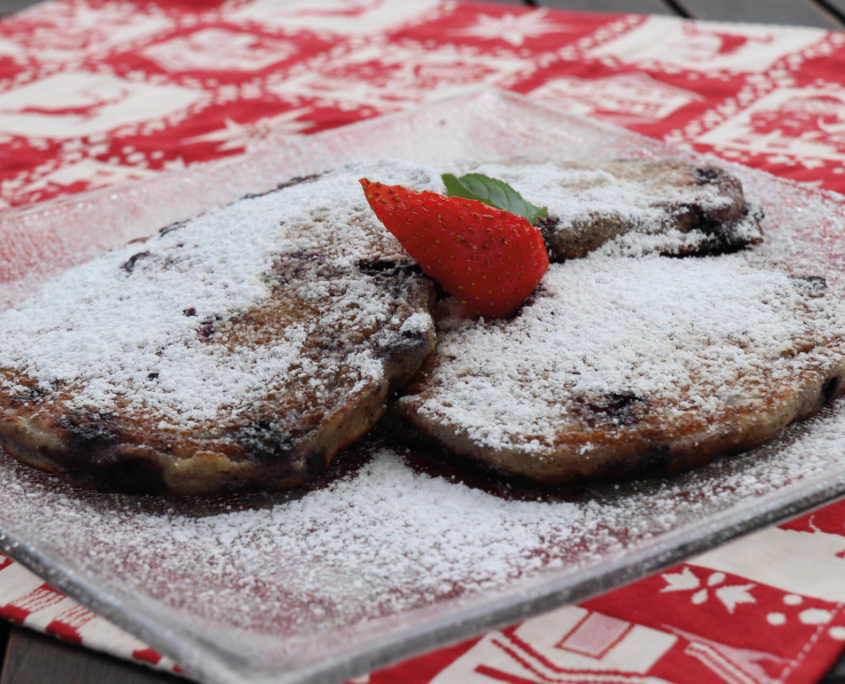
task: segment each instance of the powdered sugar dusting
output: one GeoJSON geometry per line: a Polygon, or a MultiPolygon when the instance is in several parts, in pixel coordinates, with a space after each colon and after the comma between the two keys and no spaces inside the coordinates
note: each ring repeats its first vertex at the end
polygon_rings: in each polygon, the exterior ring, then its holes
{"type": "Polygon", "coordinates": [[[651,225],[653,230],[659,230],[665,221],[667,212],[660,207],[670,204],[686,204],[699,203],[709,209],[723,209],[731,202],[711,186],[683,187],[668,187],[664,184],[635,183],[600,169],[569,168],[550,161],[545,163],[485,164],[475,167],[475,171],[513,184],[526,199],[541,206],[548,206],[549,213],[574,226],[599,211],[613,214],[630,225],[651,225]],[[566,191],[569,187],[578,191],[566,191]]]}
{"type": "MultiPolygon", "coordinates": [[[[322,324],[352,331],[390,324],[391,311],[374,284],[354,269],[361,260],[403,259],[401,248],[372,215],[357,180],[368,173],[388,182],[435,190],[441,189],[439,175],[429,169],[401,162],[357,164],[266,195],[240,201],[165,230],[159,236],[120,249],[70,271],[47,285],[38,295],[0,318],[0,366],[37,378],[44,390],[66,382],[77,388],[71,407],[110,412],[120,402],[160,417],[162,426],[211,420],[222,411],[237,415],[261,397],[301,359],[303,345],[311,331],[308,324],[291,323],[271,343],[241,347],[233,354],[227,345],[205,343],[238,314],[260,306],[271,294],[275,260],[287,256],[304,264],[287,293],[302,303],[317,302],[332,288],[335,306],[322,316],[322,324]],[[315,261],[339,275],[331,282],[307,267],[315,261]]],[[[367,352],[342,358],[346,373],[353,368],[363,381],[381,376],[381,364],[367,352]]],[[[323,367],[306,369],[315,378],[337,375],[336,359],[326,359],[323,367]]]]}
{"type": "Polygon", "coordinates": [[[587,218],[598,210],[610,211],[633,223],[639,219],[644,222],[658,220],[662,212],[654,205],[666,203],[691,203],[703,200],[706,205],[713,208],[723,208],[728,202],[712,188],[668,188],[664,185],[658,185],[652,188],[642,184],[635,184],[619,178],[604,170],[571,168],[550,161],[544,163],[484,164],[474,168],[475,172],[503,180],[518,187],[519,192],[530,201],[548,207],[550,213],[573,223],[587,218]],[[565,192],[566,187],[578,188],[578,192],[565,192]]]}
{"type": "MultiPolygon", "coordinates": [[[[547,577],[586,576],[612,558],[649,548],[674,534],[688,533],[717,513],[761,501],[793,483],[829,476],[841,455],[845,416],[839,409],[787,430],[782,437],[744,457],[721,461],[681,478],[594,488],[570,501],[518,501],[499,498],[456,482],[415,472],[404,460],[405,448],[364,440],[358,450],[373,456],[356,471],[315,492],[247,497],[191,504],[80,492],[4,458],[0,468],[0,484],[4,492],[3,522],[7,529],[32,539],[75,571],[145,598],[135,609],[163,620],[176,619],[164,609],[174,609],[182,629],[212,640],[218,650],[239,658],[245,653],[272,668],[296,660],[313,661],[334,652],[337,642],[349,648],[391,634],[399,617],[413,625],[417,611],[452,611],[529,587],[547,577]]],[[[698,316],[717,304],[727,306],[728,318],[712,322],[719,334],[763,335],[772,321],[780,325],[778,306],[760,309],[757,298],[773,293],[790,303],[792,283],[782,272],[759,269],[744,254],[726,258],[676,261],[652,258],[615,261],[626,283],[653,300],[667,295],[647,290],[654,277],[692,297],[698,316]],[[682,263],[728,299],[718,303],[676,272],[682,263]],[[724,283],[737,276],[750,279],[746,287],[726,293],[724,283]]],[[[620,304],[637,304],[623,287],[614,289],[610,257],[601,254],[554,268],[549,286],[564,287],[566,268],[602,267],[588,279],[595,291],[620,304]]],[[[793,254],[806,273],[824,275],[827,248],[785,233],[785,226],[768,246],[776,255],[793,254]]],[[[669,311],[689,323],[696,319],[669,301],[669,311]]],[[[830,209],[819,206],[808,224],[830,216],[830,209]]],[[[410,329],[428,324],[418,315],[404,322],[410,329]]],[[[606,331],[619,343],[625,329],[606,331]]],[[[659,380],[638,379],[660,389],[659,380]]],[[[779,187],[769,206],[785,194],[779,187]]],[[[539,306],[556,302],[539,297],[539,306]]]]}
{"type": "Polygon", "coordinates": [[[379,620],[401,614],[412,620],[414,611],[473,605],[474,600],[529,586],[539,578],[577,575],[634,549],[646,549],[668,535],[701,525],[707,516],[805,478],[830,477],[830,465],[839,458],[845,415],[840,411],[787,430],[783,437],[747,456],[720,462],[680,478],[594,488],[571,501],[508,501],[456,482],[415,472],[403,461],[404,450],[365,443],[373,458],[354,473],[301,497],[266,495],[205,503],[196,511],[188,504],[74,491],[34,471],[4,460],[0,481],[5,494],[4,522],[11,531],[37,537],[42,547],[73,568],[180,611],[184,628],[216,640],[220,649],[272,662],[317,657],[337,638],[347,646],[394,630],[396,624],[379,620]]]}
{"type": "Polygon", "coordinates": [[[611,239],[603,248],[606,253],[635,256],[657,251],[672,254],[694,252],[717,240],[728,240],[736,245],[758,242],[761,236],[758,218],[754,213],[744,215],[741,194],[734,195],[729,182],[711,183],[706,175],[707,167],[692,168],[687,162],[677,159],[663,165],[650,165],[646,162],[612,160],[593,162],[581,166],[567,162],[518,160],[508,163],[491,163],[478,166],[458,164],[461,169],[484,174],[508,182],[533,204],[548,207],[549,217],[554,220],[552,247],[564,253],[592,234],[608,232],[611,239]],[[722,237],[718,238],[691,219],[694,211],[704,216],[732,216],[730,228],[722,227],[722,237]],[[624,225],[627,232],[615,236],[613,226],[624,225]],[[678,222],[687,222],[687,231],[677,230],[678,222]]]}
{"type": "MultiPolygon", "coordinates": [[[[285,677],[303,663],[312,667],[341,662],[349,652],[372,651],[397,636],[426,630],[434,619],[456,625],[468,607],[485,609],[507,599],[520,604],[554,582],[580,590],[614,561],[624,568],[611,579],[628,581],[641,571],[640,554],[678,559],[678,548],[734,526],[768,506],[780,510],[782,498],[815,491],[842,491],[845,412],[836,406],[812,421],[791,427],[766,447],[734,459],[725,459],[682,477],[593,489],[570,501],[515,505],[446,480],[413,473],[403,462],[404,450],[361,444],[380,453],[370,467],[322,492],[304,493],[293,501],[278,495],[207,502],[201,513],[177,503],[77,491],[5,458],[0,461],[0,485],[4,493],[0,524],[51,556],[61,567],[90,581],[96,588],[122,587],[133,612],[170,629],[158,631],[155,645],[210,681],[232,683],[285,677]],[[301,523],[302,516],[321,532],[312,542],[301,523]],[[401,572],[391,582],[391,570],[397,563],[401,572]],[[228,667],[217,667],[222,654],[228,667]]],[[[402,119],[381,119],[370,130],[342,130],[343,155],[367,156],[375,148],[411,158],[446,160],[458,153],[482,160],[519,154],[560,158],[674,154],[659,142],[513,101],[513,96],[485,96],[478,100],[423,111],[402,119]]],[[[767,208],[765,253],[788,260],[797,273],[826,276],[840,297],[845,220],[840,206],[825,196],[741,167],[732,167],[742,178],[749,197],[767,208]]],[[[339,157],[335,138],[307,137],[308,152],[334,161],[339,157]]],[[[256,175],[265,167],[247,159],[247,171],[256,175]]]]}
{"type": "MultiPolygon", "coordinates": [[[[618,236],[599,247],[595,253],[610,256],[620,256],[635,257],[653,254],[689,254],[697,252],[708,240],[708,236],[701,231],[691,231],[685,232],[663,225],[657,232],[633,230],[618,236]]],[[[749,214],[732,227],[732,238],[744,244],[753,244],[761,237],[759,221],[755,214],[749,214]]]]}
{"type": "Polygon", "coordinates": [[[511,320],[478,321],[466,318],[452,300],[449,314],[439,322],[439,343],[431,373],[398,403],[417,422],[435,421],[465,431],[472,442],[493,450],[518,445],[523,452],[541,455],[555,450],[562,433],[581,431],[584,405],[612,395],[648,402],[648,414],[640,420],[656,427],[681,420],[686,413],[701,421],[730,405],[763,409],[777,382],[796,378],[805,369],[830,368],[838,361],[845,333],[845,312],[835,299],[810,289],[822,283],[791,278],[746,252],[733,255],[680,260],[653,255],[635,260],[597,254],[551,266],[534,298],[511,320]],[[794,349],[810,349],[795,355],[794,349]]]}

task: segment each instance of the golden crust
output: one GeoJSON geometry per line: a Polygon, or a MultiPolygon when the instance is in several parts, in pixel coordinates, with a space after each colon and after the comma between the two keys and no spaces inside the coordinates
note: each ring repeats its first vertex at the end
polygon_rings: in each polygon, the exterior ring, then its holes
{"type": "MultiPolygon", "coordinates": [[[[14,458],[80,486],[120,491],[190,495],[250,487],[281,489],[295,487],[322,474],[337,453],[367,432],[381,418],[388,395],[407,382],[434,348],[434,329],[402,333],[399,328],[414,313],[427,313],[433,294],[431,283],[416,275],[394,281],[389,274],[380,277],[394,306],[391,342],[378,345],[376,352],[382,364],[383,377],[362,383],[356,375],[340,373],[329,401],[308,400],[308,387],[298,392],[282,380],[248,416],[220,416],[189,428],[163,429],[156,413],[124,410],[106,414],[81,410],[74,406],[75,387],[67,385],[45,393],[36,379],[0,369],[13,386],[27,388],[16,393],[0,392],[0,443],[14,458]],[[300,415],[296,429],[281,431],[276,424],[277,416],[300,415]]],[[[294,310],[299,320],[308,315],[315,328],[307,354],[323,355],[326,340],[341,335],[339,330],[320,328],[321,310],[308,312],[304,305],[279,294],[229,327],[229,336],[222,330],[209,343],[231,345],[233,355],[242,343],[259,344],[260,338],[277,334],[294,310]]],[[[352,347],[333,351],[342,355],[371,348],[375,334],[386,331],[374,328],[367,339],[355,340],[352,347]]]]}
{"type": "MultiPolygon", "coordinates": [[[[526,340],[536,347],[546,339],[539,328],[519,327],[522,313],[508,322],[465,324],[445,315],[439,326],[440,344],[421,371],[390,406],[383,422],[394,434],[411,443],[425,443],[480,463],[497,471],[551,485],[603,478],[615,479],[680,472],[764,444],[791,423],[814,415],[845,392],[845,339],[837,322],[842,310],[827,292],[822,278],[787,278],[786,300],[774,304],[790,334],[766,347],[752,336],[744,339],[732,332],[712,343],[726,355],[696,367],[684,347],[682,371],[674,360],[665,368],[671,388],[658,391],[610,390],[583,393],[569,389],[571,381],[577,386],[580,371],[544,376],[539,369],[569,366],[572,355],[549,348],[544,356],[555,354],[553,362],[543,359],[532,366],[523,357],[526,340]],[[506,397],[480,398],[472,405],[452,389],[457,385],[472,387],[478,396],[506,386],[506,397]],[[731,379],[729,389],[709,379],[714,368],[731,379]],[[496,416],[492,434],[490,422],[480,427],[478,415],[496,416]],[[482,350],[467,348],[487,339],[495,340],[482,350]],[[533,416],[554,416],[554,421],[541,424],[533,416]],[[464,355],[474,355],[476,360],[464,361],[464,355]]],[[[607,378],[635,377],[642,358],[638,349],[627,354],[598,358],[595,368],[607,368],[607,378]]],[[[567,335],[566,309],[553,309],[553,304],[538,318],[558,332],[559,338],[567,335]]],[[[574,287],[556,289],[546,298],[576,298],[585,294],[574,287]]],[[[581,355],[589,354],[589,344],[566,337],[581,355]]],[[[673,328],[656,333],[667,340],[679,332],[673,328]]],[[[687,262],[657,258],[677,268],[687,262]]],[[[570,268],[567,264],[551,267],[560,273],[570,268]]],[[[537,306],[536,301],[526,303],[526,309],[537,306]]]]}
{"type": "Polygon", "coordinates": [[[466,431],[444,423],[419,420],[412,405],[392,404],[383,423],[395,434],[406,442],[445,448],[457,456],[471,459],[505,475],[518,476],[546,485],[568,484],[598,479],[622,479],[665,475],[681,472],[707,464],[719,458],[749,450],[770,440],[789,424],[812,417],[826,405],[845,394],[845,359],[829,367],[803,373],[769,391],[763,406],[729,407],[705,420],[688,420],[672,425],[640,424],[607,430],[597,426],[559,434],[554,448],[540,458],[532,457],[516,445],[510,448],[491,449],[477,444],[466,431]],[[590,445],[589,454],[582,453],[585,445],[590,445]]]}
{"type": "MultiPolygon", "coordinates": [[[[179,421],[133,396],[133,402],[119,400],[106,411],[80,406],[79,398],[86,387],[82,380],[46,381],[10,367],[0,367],[0,445],[17,460],[83,487],[138,493],[193,495],[248,488],[281,489],[295,487],[322,475],[336,454],[371,429],[383,413],[388,395],[410,380],[434,348],[436,335],[428,312],[434,300],[434,285],[414,266],[401,261],[382,260],[382,230],[371,240],[373,259],[345,265],[315,253],[296,251],[279,254],[270,272],[263,274],[271,294],[251,307],[228,316],[195,321],[195,339],[189,348],[199,355],[203,346],[211,347],[222,369],[242,356],[286,338],[286,331],[296,325],[300,341],[295,362],[279,376],[266,378],[248,411],[235,411],[224,405],[205,418],[179,421]],[[353,357],[366,360],[357,364],[348,362],[353,357]],[[317,294],[313,283],[324,285],[317,294]]],[[[124,264],[126,288],[135,287],[131,271],[124,264]]],[[[150,372],[146,380],[152,388],[159,380],[159,372],[150,372]]],[[[156,248],[151,238],[149,250],[138,252],[144,257],[156,248]]]]}

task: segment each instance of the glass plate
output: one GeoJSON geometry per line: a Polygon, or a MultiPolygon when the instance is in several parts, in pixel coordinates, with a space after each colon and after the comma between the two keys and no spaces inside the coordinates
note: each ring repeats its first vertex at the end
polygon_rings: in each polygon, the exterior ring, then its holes
{"type": "MultiPolygon", "coordinates": [[[[338,682],[377,667],[615,587],[739,535],[810,509],[845,493],[845,410],[835,406],[810,421],[791,427],[766,446],[679,477],[586,488],[543,497],[461,474],[419,470],[425,460],[375,434],[338,459],[336,479],[307,491],[176,501],[78,491],[0,455],[0,522],[2,549],[53,584],[180,663],[196,678],[209,682],[338,682]]],[[[571,116],[515,95],[494,90],[309,137],[237,159],[4,213],[0,218],[0,303],[14,302],[57,273],[137,237],[292,177],[317,172],[351,160],[391,157],[438,165],[453,159],[488,161],[516,156],[568,158],[696,156],[615,127],[571,116]]],[[[721,161],[742,179],[749,199],[766,207],[766,241],[759,249],[786,260],[800,273],[826,276],[833,291],[842,296],[845,255],[845,218],[838,196],[721,161]]]]}

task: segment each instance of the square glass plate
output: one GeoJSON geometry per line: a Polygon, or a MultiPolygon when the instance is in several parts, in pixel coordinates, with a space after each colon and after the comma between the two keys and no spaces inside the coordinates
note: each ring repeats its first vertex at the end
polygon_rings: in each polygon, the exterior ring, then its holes
{"type": "MultiPolygon", "coordinates": [[[[845,409],[833,406],[812,420],[791,427],[766,446],[679,477],[592,487],[542,499],[514,491],[487,491],[471,481],[420,470],[416,455],[371,435],[338,460],[339,479],[308,491],[184,501],[102,494],[76,490],[0,455],[0,548],[52,583],[183,665],[194,677],[209,682],[337,682],[385,664],[615,587],[751,530],[799,514],[845,493],[845,409]]],[[[7,307],[59,272],[161,227],[295,177],[321,171],[348,161],[389,157],[437,165],[453,159],[488,161],[516,156],[569,159],[629,157],[697,156],[615,127],[567,115],[511,93],[487,92],[305,138],[244,157],[0,215],[0,303],[7,307]]],[[[742,179],[748,197],[766,208],[764,252],[786,260],[801,274],[825,276],[837,296],[845,292],[845,215],[838,196],[720,161],[742,179]]]]}

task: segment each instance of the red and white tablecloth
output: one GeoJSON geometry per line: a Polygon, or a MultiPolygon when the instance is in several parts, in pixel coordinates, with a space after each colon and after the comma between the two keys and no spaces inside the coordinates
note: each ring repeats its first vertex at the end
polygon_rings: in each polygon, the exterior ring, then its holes
{"type": "MultiPolygon", "coordinates": [[[[172,0],[125,2],[56,0],[0,22],[0,206],[20,205],[148,176],[198,162],[235,155],[308,134],[488,86],[506,87],[569,110],[811,184],[845,192],[845,34],[814,29],[689,22],[657,16],[579,14],[449,0],[172,0]]],[[[845,646],[845,503],[839,503],[787,524],[765,530],[622,589],[355,680],[374,683],[703,682],[794,684],[817,681],[845,646]]],[[[56,591],[7,558],[0,563],[0,616],[69,640],[168,670],[176,665],[56,591]]]]}

